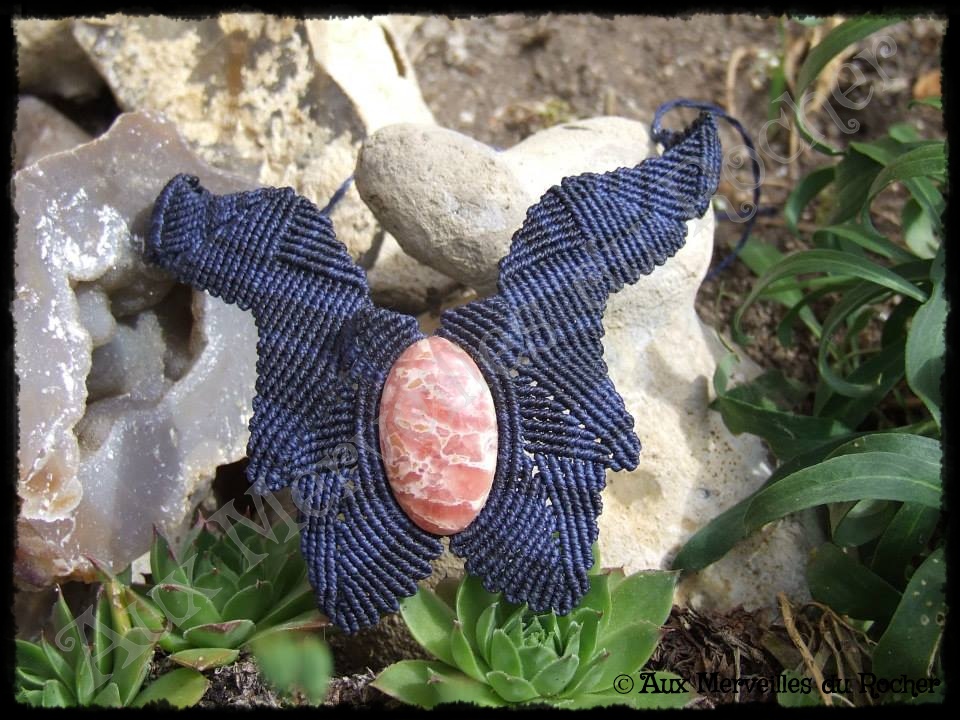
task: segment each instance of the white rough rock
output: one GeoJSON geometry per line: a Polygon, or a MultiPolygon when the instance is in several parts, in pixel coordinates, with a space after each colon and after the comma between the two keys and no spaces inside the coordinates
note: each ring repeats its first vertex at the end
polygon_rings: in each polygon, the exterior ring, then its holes
{"type": "MultiPolygon", "coordinates": [[[[713,247],[714,216],[710,212],[704,219],[689,222],[687,244],[661,268],[610,298],[605,315],[605,361],[631,415],[643,446],[639,467],[633,472],[609,473],[600,523],[600,541],[606,566],[623,566],[629,571],[668,566],[684,542],[716,515],[756,490],[771,472],[766,449],[756,436],[731,436],[718,414],[708,409],[716,364],[726,351],[714,332],[695,315],[694,299],[708,267],[713,247]]],[[[357,177],[359,188],[383,224],[409,253],[474,286],[482,294],[491,292],[497,264],[523,219],[527,205],[566,176],[587,172],[602,172],[636,164],[655,151],[644,124],[620,118],[606,117],[568,123],[542,131],[501,154],[454,132],[434,127],[404,125],[385,128],[371,137],[363,149],[357,177]]],[[[808,550],[816,541],[815,531],[793,517],[770,525],[737,546],[721,561],[683,580],[677,598],[695,606],[716,608],[773,606],[777,590],[799,598],[808,597],[803,571],[808,550]]]]}
{"type": "MultiPolygon", "coordinates": [[[[93,60],[124,109],[161,111],[175,123],[193,150],[210,164],[267,186],[290,186],[322,208],[353,171],[361,141],[371,132],[388,123],[402,121],[432,123],[434,119],[422,99],[412,67],[386,18],[305,20],[257,14],[226,14],[201,20],[115,15],[75,22],[74,35],[93,60]]],[[[388,267],[372,276],[373,293],[400,300],[399,305],[423,310],[427,303],[425,287],[451,286],[452,282],[427,266],[408,260],[399,265],[391,252],[382,254],[388,267]]],[[[356,260],[369,256],[382,231],[352,186],[331,214],[339,238],[356,260]]]]}
{"type": "Polygon", "coordinates": [[[71,151],[51,155],[18,172],[13,179],[18,224],[14,302],[16,370],[19,377],[19,495],[21,499],[15,569],[21,587],[42,587],[64,579],[94,580],[89,555],[119,570],[148,549],[153,525],[175,536],[207,489],[217,467],[244,457],[254,388],[257,333],[251,315],[210,296],[176,284],[160,270],[144,264],[140,253],[154,199],[170,177],[179,172],[195,173],[212,192],[225,193],[248,189],[254,184],[210,168],[187,148],[173,124],[157,114],[134,113],[121,116],[106,134],[71,151]]]}
{"type": "Polygon", "coordinates": [[[46,102],[28,95],[22,95],[18,98],[16,122],[14,133],[14,171],[18,170],[48,155],[73,148],[90,140],[91,136],[46,102]]]}
{"type": "Polygon", "coordinates": [[[91,62],[74,38],[71,31],[72,20],[68,18],[51,19],[17,18],[13,24],[17,46],[18,84],[21,92],[60,96],[69,99],[83,99],[95,96],[104,88],[104,82],[91,62]]]}

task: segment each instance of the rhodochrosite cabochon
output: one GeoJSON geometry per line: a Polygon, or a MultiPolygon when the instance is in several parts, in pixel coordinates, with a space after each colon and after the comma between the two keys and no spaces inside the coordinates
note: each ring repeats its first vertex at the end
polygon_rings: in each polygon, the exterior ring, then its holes
{"type": "Polygon", "coordinates": [[[466,352],[448,340],[435,336],[416,342],[403,352],[391,369],[384,386],[379,417],[380,447],[389,483],[400,506],[420,528],[439,535],[450,535],[465,529],[480,512],[492,488],[497,456],[497,424],[492,395],[478,367],[466,352]]]}
{"type": "Polygon", "coordinates": [[[704,113],[687,130],[663,135],[664,154],[612,173],[568,176],[531,207],[499,267],[498,293],[444,311],[435,337],[424,338],[414,317],[373,305],[365,274],[336,237],[327,210],[321,210],[289,188],[269,188],[223,196],[212,195],[194,177],[176,176],[157,198],[146,255],[181,279],[253,312],[258,328],[257,384],[250,429],[248,478],[261,493],[291,486],[302,512],[301,546],[320,607],[336,625],[351,633],[377,622],[382,614],[399,610],[399,599],[413,595],[443,549],[439,535],[449,535],[449,548],[489,590],[536,611],[570,612],[587,591],[607,470],[635,469],[641,451],[634,424],[603,362],[603,315],[608,295],[654,271],[684,244],[688,220],[704,215],[719,181],[721,153],[714,117],[704,113]]]}

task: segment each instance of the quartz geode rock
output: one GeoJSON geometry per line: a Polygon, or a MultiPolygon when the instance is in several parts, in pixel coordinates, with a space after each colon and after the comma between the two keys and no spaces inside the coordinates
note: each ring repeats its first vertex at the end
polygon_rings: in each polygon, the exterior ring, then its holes
{"type": "Polygon", "coordinates": [[[22,95],[18,98],[16,122],[14,133],[14,172],[48,155],[65,150],[71,149],[92,139],[90,135],[46,102],[28,95],[22,95]]]}
{"type": "Polygon", "coordinates": [[[182,171],[198,175],[205,186],[218,193],[250,189],[254,184],[208,167],[187,148],[173,124],[155,113],[123,114],[105,135],[71,151],[48,156],[13,176],[17,227],[14,313],[16,368],[19,378],[19,514],[15,570],[22,587],[40,587],[66,579],[93,580],[90,556],[119,570],[149,548],[153,524],[174,535],[206,491],[217,467],[244,457],[254,391],[257,332],[250,314],[172,281],[164,272],[143,262],[141,250],[154,200],[169,178],[182,171]]]}

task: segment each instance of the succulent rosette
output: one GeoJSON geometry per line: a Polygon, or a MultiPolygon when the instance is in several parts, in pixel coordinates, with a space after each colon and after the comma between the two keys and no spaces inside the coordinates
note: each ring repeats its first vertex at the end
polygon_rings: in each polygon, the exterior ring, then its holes
{"type": "Polygon", "coordinates": [[[677,573],[658,571],[625,575],[621,569],[591,573],[591,589],[570,614],[534,613],[526,606],[507,602],[501,594],[488,592],[477,578],[467,575],[456,587],[440,585],[436,592],[421,586],[417,594],[400,603],[402,616],[413,636],[436,660],[404,660],[384,669],[372,685],[406,703],[428,708],[446,702],[467,702],[487,706],[542,704],[573,709],[622,704],[639,708],[681,707],[692,699],[691,692],[649,692],[653,688],[677,688],[679,677],[665,672],[651,672],[642,679],[639,674],[659,642],[662,624],[670,613],[677,573]]]}
{"type": "Polygon", "coordinates": [[[299,550],[299,533],[290,528],[262,528],[245,519],[227,524],[223,531],[215,531],[201,518],[187,535],[176,554],[164,537],[157,533],[151,551],[152,586],[147,592],[148,602],[166,617],[168,629],[158,642],[175,663],[201,670],[233,663],[238,658],[240,648],[273,632],[310,630],[325,626],[329,623],[317,609],[314,594],[307,577],[307,569],[299,550]]]}

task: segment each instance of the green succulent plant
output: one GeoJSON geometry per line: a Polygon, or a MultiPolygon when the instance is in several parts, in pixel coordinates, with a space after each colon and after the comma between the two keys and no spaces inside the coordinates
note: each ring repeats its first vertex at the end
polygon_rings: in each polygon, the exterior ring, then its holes
{"type": "Polygon", "coordinates": [[[16,639],[17,666],[16,670],[17,700],[31,706],[54,707],[94,706],[107,707],[139,707],[156,700],[164,700],[177,707],[186,707],[198,702],[208,688],[208,680],[194,669],[179,668],[161,676],[143,688],[157,642],[165,628],[162,618],[145,606],[127,586],[115,579],[110,579],[98,588],[96,604],[77,620],[60,594],[56,603],[54,615],[55,637],[52,643],[42,636],[39,643],[16,639]],[[86,627],[90,628],[91,641],[87,637],[86,627]]]}
{"type": "Polygon", "coordinates": [[[387,667],[372,685],[403,702],[429,708],[441,703],[462,701],[488,706],[542,704],[573,709],[623,704],[639,708],[683,706],[693,697],[687,690],[658,693],[649,690],[678,688],[679,677],[668,673],[640,673],[659,642],[661,627],[671,610],[676,574],[672,572],[646,572],[625,576],[622,570],[597,571],[595,564],[590,589],[577,608],[565,616],[530,611],[527,606],[508,603],[500,593],[489,593],[477,578],[466,575],[453,592],[432,591],[422,586],[417,594],[400,603],[402,616],[413,636],[436,661],[406,660],[387,667]]]}
{"type": "Polygon", "coordinates": [[[327,644],[314,633],[289,631],[269,634],[255,641],[251,647],[257,665],[264,679],[284,698],[295,700],[302,698],[309,705],[321,705],[325,699],[333,667],[332,656],[327,644]]]}
{"type": "Polygon", "coordinates": [[[200,670],[231,664],[237,659],[241,647],[269,633],[325,627],[328,621],[319,613],[307,576],[307,569],[298,548],[299,533],[291,530],[284,539],[282,528],[263,529],[248,521],[226,522],[223,531],[217,531],[201,517],[182,542],[176,554],[162,535],[156,531],[151,553],[152,582],[146,594],[170,624],[168,630],[158,642],[175,663],[200,670]]]}

